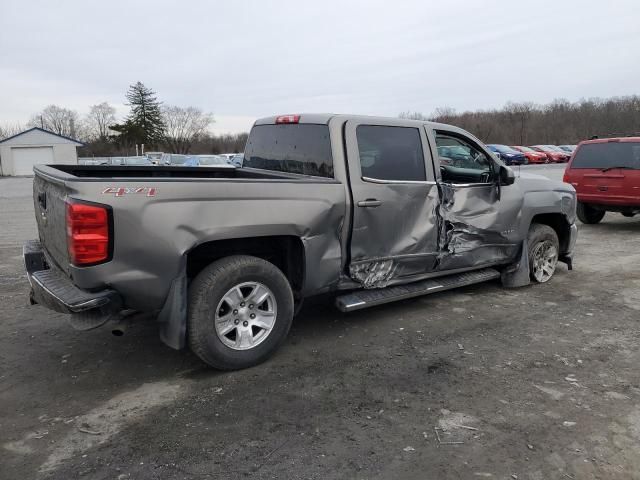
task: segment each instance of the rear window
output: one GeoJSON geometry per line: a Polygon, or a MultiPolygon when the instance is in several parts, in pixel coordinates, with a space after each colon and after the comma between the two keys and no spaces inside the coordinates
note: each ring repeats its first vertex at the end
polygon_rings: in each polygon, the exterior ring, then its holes
{"type": "Polygon", "coordinates": [[[307,124],[285,124],[283,125],[258,125],[253,127],[249,136],[245,150],[243,166],[247,167],[292,173],[333,178],[333,163],[331,149],[329,129],[327,125],[307,124]]]}
{"type": "Polygon", "coordinates": [[[397,181],[426,181],[425,165],[419,129],[410,127],[381,126],[369,125],[359,125],[356,130],[362,175],[368,178],[397,181]]]}
{"type": "Polygon", "coordinates": [[[636,169],[640,169],[640,142],[609,142],[605,143],[594,143],[581,145],[577,150],[570,168],[595,168],[595,169],[620,167],[636,169]]]}

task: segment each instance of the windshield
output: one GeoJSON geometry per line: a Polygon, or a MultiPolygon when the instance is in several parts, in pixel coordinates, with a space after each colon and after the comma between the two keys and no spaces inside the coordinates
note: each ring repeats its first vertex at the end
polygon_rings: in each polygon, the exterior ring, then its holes
{"type": "Polygon", "coordinates": [[[151,161],[146,158],[142,157],[144,158],[126,158],[125,161],[125,165],[150,165],[151,161]]]}
{"type": "Polygon", "coordinates": [[[528,147],[523,146],[517,147],[522,151],[530,153],[536,153],[536,151],[528,147]]]}
{"type": "Polygon", "coordinates": [[[187,158],[185,155],[170,155],[169,165],[183,165],[185,162],[187,158]]]}
{"type": "Polygon", "coordinates": [[[606,143],[599,143],[585,144],[579,147],[576,152],[570,168],[592,168],[599,169],[621,167],[635,169],[640,169],[640,142],[608,142],[606,143]]]}
{"type": "Polygon", "coordinates": [[[292,173],[326,177],[333,177],[333,166],[329,130],[328,125],[306,124],[287,124],[283,125],[257,125],[251,130],[245,150],[243,166],[292,173]]]}

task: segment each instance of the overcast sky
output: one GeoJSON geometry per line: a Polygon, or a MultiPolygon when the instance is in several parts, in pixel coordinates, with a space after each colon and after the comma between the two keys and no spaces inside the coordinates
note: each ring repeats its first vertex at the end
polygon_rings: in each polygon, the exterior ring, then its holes
{"type": "Polygon", "coordinates": [[[124,96],[129,85],[139,80],[156,91],[163,103],[197,106],[216,115],[215,132],[246,131],[255,118],[280,113],[313,112],[338,112],[394,116],[407,110],[429,113],[438,107],[448,106],[460,110],[499,107],[508,101],[548,102],[554,99],[640,94],[640,0],[432,1],[421,0],[355,1],[229,1],[90,1],[84,0],[48,1],[0,0],[0,122],[26,122],[31,115],[51,103],[86,113],[89,105],[106,101],[117,106],[121,116],[127,113],[124,96]]]}

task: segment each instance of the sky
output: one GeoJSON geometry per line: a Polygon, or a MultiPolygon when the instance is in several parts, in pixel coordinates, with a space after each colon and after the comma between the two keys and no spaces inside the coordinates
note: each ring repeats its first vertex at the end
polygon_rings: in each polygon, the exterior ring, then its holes
{"type": "Polygon", "coordinates": [[[451,107],[458,111],[497,108],[509,101],[549,102],[557,98],[575,99],[640,94],[640,0],[467,0],[321,1],[257,0],[177,1],[117,0],[101,1],[73,0],[49,1],[0,0],[0,123],[22,123],[51,103],[86,113],[91,105],[107,101],[116,107],[120,118],[129,112],[124,96],[130,84],[140,81],[157,92],[159,99],[169,105],[195,106],[214,114],[213,133],[247,132],[255,118],[277,114],[308,112],[329,112],[396,116],[405,110],[429,114],[439,107],[451,107]]]}

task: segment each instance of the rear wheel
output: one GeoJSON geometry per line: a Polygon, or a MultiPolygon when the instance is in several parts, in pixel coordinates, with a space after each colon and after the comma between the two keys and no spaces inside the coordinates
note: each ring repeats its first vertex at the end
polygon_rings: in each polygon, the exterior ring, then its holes
{"type": "Polygon", "coordinates": [[[532,280],[538,283],[544,283],[551,279],[555,272],[557,265],[559,253],[559,242],[555,230],[547,225],[533,223],[529,230],[527,239],[529,260],[530,276],[532,280]]]}
{"type": "Polygon", "coordinates": [[[217,261],[205,268],[193,281],[189,290],[188,335],[190,348],[202,360],[215,368],[227,370],[246,368],[262,362],[274,353],[284,340],[292,323],[294,304],[291,288],[284,274],[272,264],[259,258],[248,256],[232,256],[217,261]]]}
{"type": "Polygon", "coordinates": [[[605,215],[606,211],[596,209],[587,204],[578,201],[577,206],[577,215],[580,221],[585,224],[597,224],[602,220],[605,215]]]}

